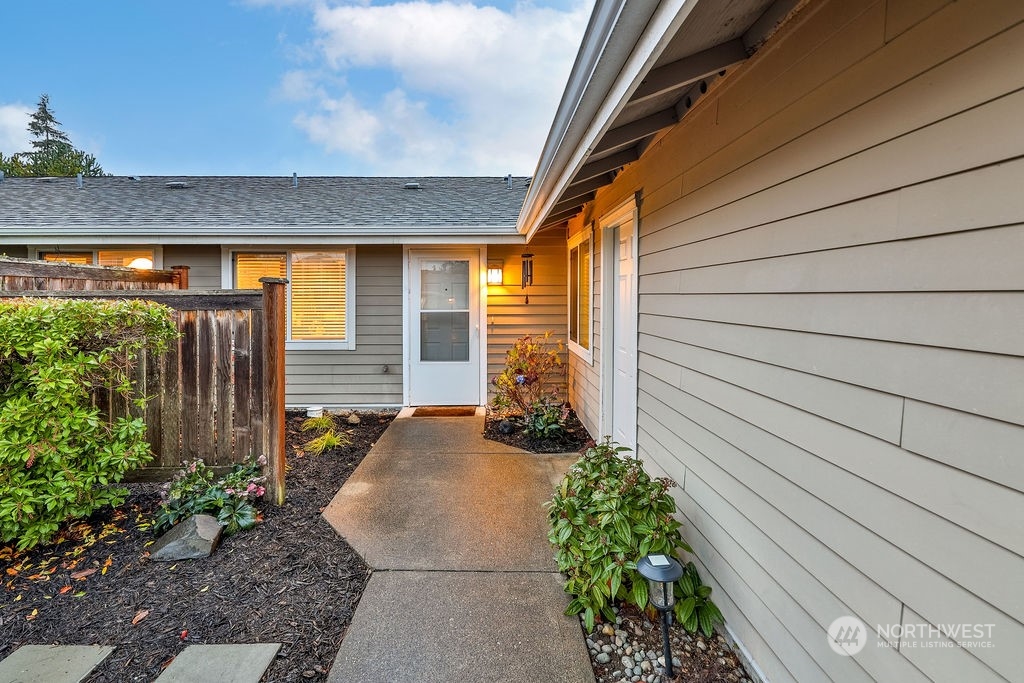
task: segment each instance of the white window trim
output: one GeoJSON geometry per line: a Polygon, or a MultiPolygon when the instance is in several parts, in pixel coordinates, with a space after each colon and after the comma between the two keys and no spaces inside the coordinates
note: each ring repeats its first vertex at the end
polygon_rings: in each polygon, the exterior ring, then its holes
{"type": "MultiPolygon", "coordinates": [[[[590,284],[587,305],[589,311],[587,337],[590,348],[586,348],[571,339],[571,335],[567,334],[567,346],[571,352],[589,365],[593,365],[594,359],[593,349],[594,343],[594,327],[593,323],[595,286],[594,277],[594,251],[593,226],[591,223],[583,230],[569,238],[567,244],[567,271],[569,270],[568,266],[571,261],[571,251],[589,239],[589,271],[587,275],[590,284]]],[[[567,284],[567,321],[571,315],[572,307],[572,284],[571,279],[567,284]]],[[[575,277],[575,273],[569,272],[569,278],[575,277]]]]}
{"type": "Polygon", "coordinates": [[[28,259],[39,260],[42,253],[55,252],[92,252],[94,261],[98,260],[98,252],[140,249],[151,249],[154,256],[153,270],[164,270],[163,253],[163,247],[158,245],[134,244],[109,244],[100,246],[88,245],[26,245],[28,259]]]}
{"type": "MultiPolygon", "coordinates": [[[[337,350],[356,350],[356,324],[356,290],[355,247],[324,246],[320,247],[301,245],[297,246],[281,245],[254,245],[250,246],[238,246],[222,247],[222,288],[227,289],[234,289],[234,254],[239,253],[283,253],[287,256],[294,252],[340,252],[345,254],[346,264],[346,340],[291,340],[291,290],[290,283],[287,289],[286,308],[286,319],[287,333],[285,345],[286,350],[332,351],[337,350]]],[[[288,279],[290,280],[291,260],[286,258],[288,279]]]]}

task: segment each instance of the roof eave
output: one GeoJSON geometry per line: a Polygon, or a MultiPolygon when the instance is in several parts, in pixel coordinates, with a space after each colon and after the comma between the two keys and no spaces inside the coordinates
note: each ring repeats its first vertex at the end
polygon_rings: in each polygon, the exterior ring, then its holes
{"type": "Polygon", "coordinates": [[[638,21],[626,21],[621,12],[626,4],[623,0],[598,0],[543,150],[516,227],[529,241],[542,225],[554,204],[627,102],[629,97],[700,0],[630,1],[630,13],[638,21]]]}

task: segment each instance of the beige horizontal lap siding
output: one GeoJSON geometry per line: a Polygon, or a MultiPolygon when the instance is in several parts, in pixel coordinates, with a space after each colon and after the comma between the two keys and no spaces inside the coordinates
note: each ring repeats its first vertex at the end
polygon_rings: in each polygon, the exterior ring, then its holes
{"type": "MultiPolygon", "coordinates": [[[[757,55],[730,75],[591,204],[580,224],[601,216],[637,190],[642,192],[639,250],[639,452],[652,471],[672,477],[684,531],[732,629],[770,681],[1024,681],[1024,534],[1024,260],[1024,125],[1024,5],[1018,2],[832,1],[810,5],[757,55]],[[898,624],[992,624],[991,646],[878,647],[874,628],[898,624]],[[825,631],[835,617],[854,614],[869,625],[869,645],[855,657],[840,657],[829,649],[825,631]]],[[[572,394],[583,414],[599,411],[600,394],[584,390],[572,394]]],[[[596,370],[574,363],[581,379],[596,370]]]]}
{"type": "Polygon", "coordinates": [[[489,245],[487,251],[488,260],[502,259],[504,285],[487,285],[487,375],[489,399],[493,398],[491,380],[504,369],[506,353],[516,339],[526,335],[542,335],[548,331],[552,332],[551,343],[567,338],[566,314],[567,310],[567,259],[564,232],[545,232],[536,236],[529,245],[489,245]],[[521,286],[522,253],[533,253],[534,284],[524,291],[521,286]]]}
{"type": "Polygon", "coordinates": [[[220,247],[216,245],[165,245],[163,249],[163,261],[165,269],[173,266],[184,265],[189,267],[189,289],[220,289],[222,285],[221,269],[222,265],[222,256],[220,247]]]}
{"type": "Polygon", "coordinates": [[[323,351],[293,350],[286,353],[286,403],[291,406],[401,405],[403,398],[402,360],[403,346],[403,303],[402,296],[403,254],[401,245],[363,245],[356,248],[355,262],[356,292],[356,349],[323,351]]]}

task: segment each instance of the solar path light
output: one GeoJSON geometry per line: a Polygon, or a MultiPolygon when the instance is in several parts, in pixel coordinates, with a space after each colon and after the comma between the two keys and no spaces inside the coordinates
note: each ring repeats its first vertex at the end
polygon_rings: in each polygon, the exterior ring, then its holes
{"type": "Polygon", "coordinates": [[[648,581],[649,591],[649,602],[661,613],[665,670],[665,677],[671,679],[674,675],[670,648],[669,631],[672,609],[675,603],[674,588],[675,582],[679,580],[683,574],[682,566],[673,557],[662,554],[644,556],[637,563],[637,571],[648,581]]]}

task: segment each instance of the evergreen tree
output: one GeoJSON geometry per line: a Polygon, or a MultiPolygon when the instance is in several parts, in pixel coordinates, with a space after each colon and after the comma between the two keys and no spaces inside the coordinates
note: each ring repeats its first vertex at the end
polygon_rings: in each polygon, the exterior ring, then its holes
{"type": "Polygon", "coordinates": [[[0,152],[0,170],[10,176],[32,177],[73,176],[81,172],[84,176],[99,176],[106,175],[94,156],[74,147],[51,108],[48,94],[41,94],[36,111],[31,115],[28,126],[28,130],[33,138],[31,142],[32,150],[13,154],[6,158],[0,152]]]}
{"type": "Polygon", "coordinates": [[[70,146],[70,139],[60,128],[60,123],[55,117],[49,105],[49,95],[44,93],[40,97],[36,111],[32,114],[27,128],[33,137],[31,144],[34,149],[33,155],[51,156],[62,142],[70,146]]]}

